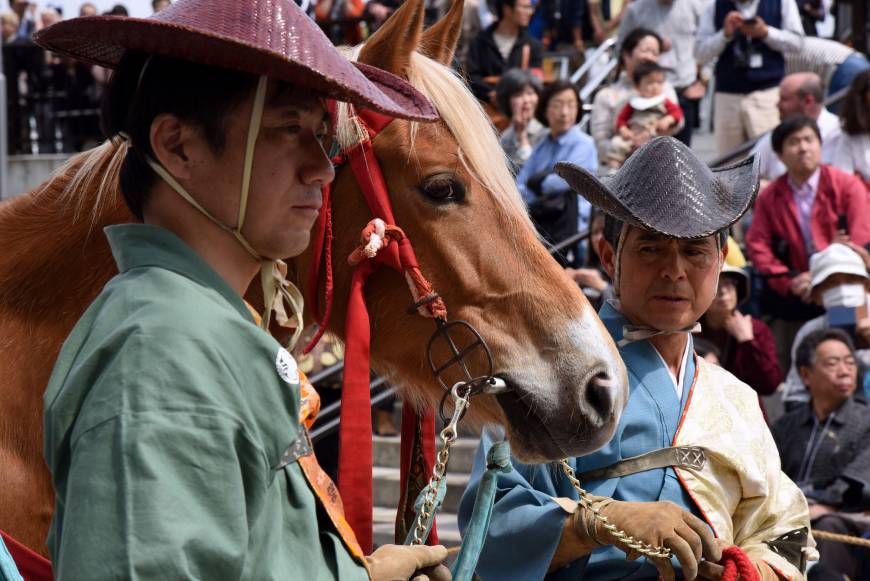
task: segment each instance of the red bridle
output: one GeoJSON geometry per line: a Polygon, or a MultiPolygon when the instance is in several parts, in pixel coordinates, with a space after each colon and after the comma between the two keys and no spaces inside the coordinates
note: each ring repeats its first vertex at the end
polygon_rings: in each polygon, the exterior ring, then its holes
{"type": "MultiPolygon", "coordinates": [[[[393,119],[371,111],[353,112],[355,119],[365,131],[364,140],[343,151],[335,161],[337,168],[349,163],[374,219],[363,230],[360,246],[347,259],[353,270],[346,322],[345,362],[341,400],[338,484],[345,510],[345,515],[364,551],[372,551],[372,436],[370,385],[370,322],[364,296],[364,288],[368,277],[384,265],[402,274],[408,282],[417,312],[446,323],[447,314],[445,305],[420,270],[411,242],[396,224],[385,180],[371,142],[393,119]]],[[[316,344],[329,322],[334,294],[332,264],[332,187],[326,186],[323,192],[323,207],[312,234],[313,253],[306,292],[306,302],[313,307],[320,329],[305,350],[306,354],[316,344]],[[325,297],[322,315],[318,303],[318,291],[322,273],[325,278],[325,297]]],[[[401,499],[397,522],[403,518],[402,510],[416,498],[407,499],[406,486],[410,470],[422,470],[422,478],[428,478],[434,465],[435,451],[434,413],[429,409],[419,418],[410,406],[403,406],[401,449],[401,499]],[[411,466],[415,448],[422,448],[425,467],[411,466]],[[422,435],[417,430],[417,425],[422,425],[422,435]]],[[[428,542],[438,543],[434,526],[428,542]]],[[[335,119],[334,104],[330,105],[335,119]]]]}

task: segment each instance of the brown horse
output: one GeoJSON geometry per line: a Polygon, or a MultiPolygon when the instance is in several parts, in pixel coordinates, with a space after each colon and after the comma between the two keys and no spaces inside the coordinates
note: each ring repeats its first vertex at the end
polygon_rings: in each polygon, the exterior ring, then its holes
{"type": "MultiPolygon", "coordinates": [[[[423,0],[409,0],[358,53],[359,60],[405,77],[433,101],[442,119],[431,125],[394,120],[375,140],[375,151],[387,180],[396,219],[414,243],[422,270],[445,299],[452,318],[471,321],[492,348],[495,373],[513,389],[509,394],[476,398],[471,412],[481,421],[505,424],[516,455],[527,461],[546,461],[588,453],[609,440],[628,395],[625,371],[614,344],[580,291],[543,248],[529,220],[490,123],[465,85],[448,67],[459,35],[462,6],[459,0],[443,20],[423,33],[423,0]],[[463,196],[447,204],[433,201],[445,186],[463,196]]],[[[101,228],[132,219],[117,191],[99,198],[100,184],[89,178],[111,172],[103,165],[114,145],[108,143],[74,158],[40,188],[0,206],[0,510],[0,528],[42,554],[54,502],[51,481],[42,456],[42,394],[62,342],[90,302],[116,271],[101,228]]],[[[373,327],[372,356],[375,369],[397,383],[406,399],[419,403],[435,403],[442,393],[426,364],[425,348],[433,329],[432,321],[404,313],[410,298],[402,276],[384,268],[371,277],[365,293],[373,327]]],[[[335,257],[346,257],[356,245],[370,214],[349,169],[340,170],[334,184],[335,257]]],[[[342,337],[352,269],[336,259],[334,313],[330,330],[342,337]]],[[[305,254],[291,262],[299,274],[305,274],[311,257],[305,254]]],[[[350,139],[339,114],[336,131],[340,141],[350,139]]]]}

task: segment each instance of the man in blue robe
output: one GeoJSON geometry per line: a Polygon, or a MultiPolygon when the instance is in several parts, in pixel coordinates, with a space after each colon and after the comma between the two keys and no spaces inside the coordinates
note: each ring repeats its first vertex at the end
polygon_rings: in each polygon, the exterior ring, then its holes
{"type": "MultiPolygon", "coordinates": [[[[619,529],[649,545],[670,548],[671,558],[644,558],[607,530],[578,499],[578,492],[558,465],[524,465],[514,462],[514,471],[500,476],[491,524],[478,568],[481,579],[615,580],[628,579],[721,578],[723,568],[718,564],[724,548],[735,544],[748,556],[764,580],[803,578],[804,561],[814,557],[805,497],[781,471],[777,453],[752,389],[721,369],[694,356],[691,333],[715,297],[719,274],[727,253],[727,228],[742,216],[758,192],[757,166],[752,159],[730,169],[711,171],[687,148],[672,138],[656,138],[636,152],[616,175],[601,180],[572,164],[557,164],[557,171],[576,190],[607,214],[604,239],[599,244],[602,260],[619,298],[604,305],[599,313],[627,365],[631,394],[614,438],[590,456],[568,460],[595,508],[619,529]]],[[[485,463],[486,453],[497,435],[485,431],[460,511],[460,527],[465,530],[485,463]]]]}

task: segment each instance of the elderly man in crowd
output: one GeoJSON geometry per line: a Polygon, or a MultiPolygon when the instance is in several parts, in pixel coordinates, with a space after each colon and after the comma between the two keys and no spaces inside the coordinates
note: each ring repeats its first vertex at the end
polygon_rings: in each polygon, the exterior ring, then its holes
{"type": "MultiPolygon", "coordinates": [[[[796,362],[802,380],[810,396],[810,400],[781,418],[773,428],[773,435],[781,457],[784,472],[801,487],[809,501],[813,529],[857,536],[870,532],[870,518],[861,513],[870,509],[870,406],[866,400],[855,396],[858,367],[851,338],[841,329],[825,329],[812,332],[803,339],[797,349],[796,362]]],[[[870,562],[863,548],[828,540],[819,540],[820,562],[808,573],[810,581],[826,579],[865,579],[870,562]]]]}
{"type": "MultiPolygon", "coordinates": [[[[676,570],[689,581],[697,576],[717,579],[723,570],[717,564],[724,546],[737,545],[748,555],[763,579],[800,578],[805,550],[812,554],[807,503],[795,484],[781,473],[779,459],[753,390],[723,369],[709,364],[693,355],[691,334],[716,295],[718,278],[725,260],[727,230],[750,206],[757,190],[757,176],[751,159],[736,167],[713,172],[684,145],[671,137],[657,137],[638,150],[615,175],[599,180],[593,173],[571,164],[557,164],[557,171],[574,189],[607,214],[603,239],[599,241],[601,261],[614,283],[617,300],[605,304],[599,313],[627,365],[631,394],[614,438],[600,450],[586,457],[566,460],[583,487],[591,493],[590,503],[615,526],[647,544],[668,547],[677,559],[655,557],[633,560],[640,555],[602,526],[583,502],[578,504],[578,489],[552,465],[522,465],[514,462],[515,471],[500,475],[491,524],[478,569],[484,579],[602,580],[624,578],[674,580],[676,570]]],[[[494,435],[486,433],[478,451],[471,479],[460,506],[460,527],[466,527],[494,435]]]]}
{"type": "Polygon", "coordinates": [[[809,257],[838,239],[847,237],[857,245],[870,243],[870,204],[866,188],[859,179],[836,168],[821,163],[821,133],[815,121],[802,115],[787,120],[775,129],[772,136],[772,145],[788,172],[772,182],[761,192],[755,206],[752,224],[746,236],[748,254],[756,269],[765,279],[766,285],[761,300],[763,310],[774,317],[772,328],[777,344],[778,357],[785,370],[790,362],[790,347],[797,331],[804,322],[822,314],[820,308],[812,303],[810,287],[809,257]]]}
{"type": "Polygon", "coordinates": [[[780,121],[776,107],[778,96],[777,86],[784,76],[785,67],[784,54],[801,51],[803,31],[796,0],[713,0],[705,11],[698,29],[695,56],[701,66],[715,61],[716,92],[714,106],[714,127],[719,155],[724,154],[771,129],[780,121]]]}
{"type": "Polygon", "coordinates": [[[854,331],[855,339],[860,340],[863,348],[856,349],[855,356],[864,369],[870,369],[870,319],[867,315],[867,306],[870,302],[870,278],[863,260],[855,250],[855,244],[834,243],[824,250],[813,255],[810,260],[811,294],[813,301],[825,309],[825,314],[806,322],[797,333],[792,349],[792,365],[785,382],[782,398],[787,410],[803,407],[810,399],[796,364],[796,353],[799,346],[810,333],[838,326],[844,326],[854,331]]]}
{"type": "MultiPolygon", "coordinates": [[[[814,119],[819,127],[822,146],[822,163],[832,164],[837,146],[837,140],[840,134],[840,118],[829,111],[824,105],[824,90],[821,79],[816,73],[802,72],[787,75],[779,85],[779,98],[778,107],[781,120],[786,120],[801,115],[814,119]]],[[[787,172],[786,168],[773,150],[770,132],[759,139],[753,151],[759,159],[760,175],[763,186],[787,172]]]]}
{"type": "Polygon", "coordinates": [[[707,0],[638,0],[627,5],[619,29],[618,42],[620,46],[629,33],[641,27],[649,28],[661,36],[665,47],[658,59],[658,64],[669,69],[668,80],[675,90],[685,118],[685,123],[681,131],[674,136],[687,145],[691,145],[691,138],[694,122],[697,117],[699,104],[706,91],[707,80],[705,75],[701,75],[694,55],[696,31],[702,15],[707,4],[707,0]]]}

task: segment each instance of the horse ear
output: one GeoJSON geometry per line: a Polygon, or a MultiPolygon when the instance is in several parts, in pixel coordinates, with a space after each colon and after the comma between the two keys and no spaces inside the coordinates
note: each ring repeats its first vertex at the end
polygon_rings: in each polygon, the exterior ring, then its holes
{"type": "Polygon", "coordinates": [[[454,0],[450,10],[442,18],[423,33],[420,48],[421,53],[446,66],[450,66],[457,48],[462,30],[462,25],[464,6],[464,0],[454,0]]]}
{"type": "Polygon", "coordinates": [[[392,14],[376,33],[363,45],[358,58],[359,62],[377,67],[402,77],[407,77],[407,71],[410,66],[411,56],[417,49],[421,38],[424,18],[424,0],[406,0],[396,12],[392,14]]]}

